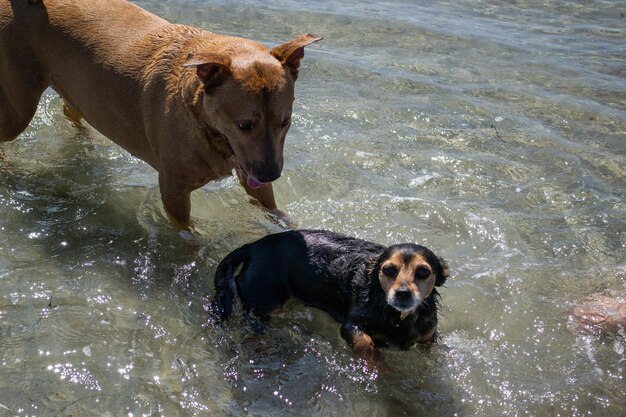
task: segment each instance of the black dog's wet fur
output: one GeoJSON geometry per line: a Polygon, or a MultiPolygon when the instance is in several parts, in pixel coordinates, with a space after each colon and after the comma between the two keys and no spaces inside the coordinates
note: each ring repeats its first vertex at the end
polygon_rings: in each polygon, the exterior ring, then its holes
{"type": "Polygon", "coordinates": [[[413,244],[395,245],[387,248],[371,242],[321,230],[300,230],[273,234],[239,248],[228,255],[218,266],[215,277],[216,294],[213,303],[213,308],[220,322],[229,317],[233,311],[236,294],[241,300],[244,310],[267,320],[271,311],[281,306],[292,296],[306,305],[324,310],[342,325],[341,334],[351,345],[357,331],[367,332],[377,346],[396,346],[402,349],[407,349],[436,329],[439,293],[434,289],[415,311],[402,320],[399,312],[388,304],[378,277],[380,265],[394,252],[400,251],[421,254],[431,266],[436,278],[435,286],[441,286],[447,278],[447,268],[444,262],[425,247],[413,244]]]}

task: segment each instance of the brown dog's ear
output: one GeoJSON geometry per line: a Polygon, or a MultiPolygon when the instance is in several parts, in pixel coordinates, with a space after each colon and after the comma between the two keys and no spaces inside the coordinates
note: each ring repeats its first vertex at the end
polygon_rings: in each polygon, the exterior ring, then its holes
{"type": "Polygon", "coordinates": [[[441,270],[437,272],[435,286],[440,286],[444,284],[449,276],[449,269],[447,263],[443,258],[439,257],[436,259],[438,259],[440,266],[441,270]]]}
{"type": "Polygon", "coordinates": [[[297,79],[299,65],[301,60],[304,56],[304,47],[312,43],[322,40],[323,39],[307,33],[300,36],[290,41],[275,47],[270,51],[272,55],[284,65],[288,66],[294,79],[297,79]]]}
{"type": "Polygon", "coordinates": [[[186,61],[184,62],[183,67],[196,67],[196,74],[203,84],[205,91],[222,84],[226,78],[231,72],[230,66],[231,62],[229,57],[223,55],[210,53],[190,53],[186,61]]]}

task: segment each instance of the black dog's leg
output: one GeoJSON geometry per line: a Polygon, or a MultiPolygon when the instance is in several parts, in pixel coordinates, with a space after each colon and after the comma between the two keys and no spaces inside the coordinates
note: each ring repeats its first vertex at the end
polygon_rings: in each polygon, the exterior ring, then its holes
{"type": "Polygon", "coordinates": [[[341,335],[347,342],[355,353],[361,358],[366,360],[369,365],[381,370],[387,369],[383,356],[376,347],[374,342],[368,334],[358,328],[358,326],[351,322],[344,322],[341,327],[341,335]]]}
{"type": "Polygon", "coordinates": [[[251,309],[248,307],[244,306],[244,311],[242,319],[242,324],[253,332],[257,335],[262,335],[266,334],[268,328],[270,323],[270,314],[258,312],[256,309],[251,309]]]}

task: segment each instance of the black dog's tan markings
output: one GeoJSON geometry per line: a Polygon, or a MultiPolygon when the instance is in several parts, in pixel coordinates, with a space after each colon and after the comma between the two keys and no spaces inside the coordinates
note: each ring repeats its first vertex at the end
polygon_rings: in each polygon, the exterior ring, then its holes
{"type": "Polygon", "coordinates": [[[269,317],[269,313],[283,304],[291,297],[297,298],[305,305],[322,309],[341,323],[341,334],[357,354],[375,364],[381,364],[382,356],[376,348],[392,345],[406,350],[417,342],[427,342],[434,339],[437,323],[438,295],[435,287],[443,285],[448,276],[446,263],[425,247],[414,244],[401,244],[388,247],[326,231],[300,230],[270,235],[257,241],[243,246],[229,254],[218,266],[215,277],[216,294],[213,303],[213,310],[220,323],[233,313],[236,295],[240,299],[246,312],[252,312],[265,321],[269,317]]]}

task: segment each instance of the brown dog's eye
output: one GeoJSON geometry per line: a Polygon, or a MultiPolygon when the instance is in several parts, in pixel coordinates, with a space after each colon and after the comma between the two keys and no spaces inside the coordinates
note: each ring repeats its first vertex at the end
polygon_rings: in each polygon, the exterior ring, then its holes
{"type": "Polygon", "coordinates": [[[383,274],[387,276],[392,278],[396,276],[398,272],[397,268],[394,266],[385,266],[382,270],[383,274]]]}
{"type": "Polygon", "coordinates": [[[285,128],[286,127],[290,124],[291,118],[289,117],[287,117],[282,121],[281,126],[281,127],[285,128]]]}
{"type": "Polygon", "coordinates": [[[238,124],[237,125],[240,130],[245,131],[251,131],[252,129],[252,121],[241,121],[243,122],[238,122],[238,124]]]}
{"type": "Polygon", "coordinates": [[[424,279],[429,277],[431,273],[431,272],[428,268],[424,267],[420,267],[416,269],[415,274],[415,278],[418,279],[424,279]]]}

